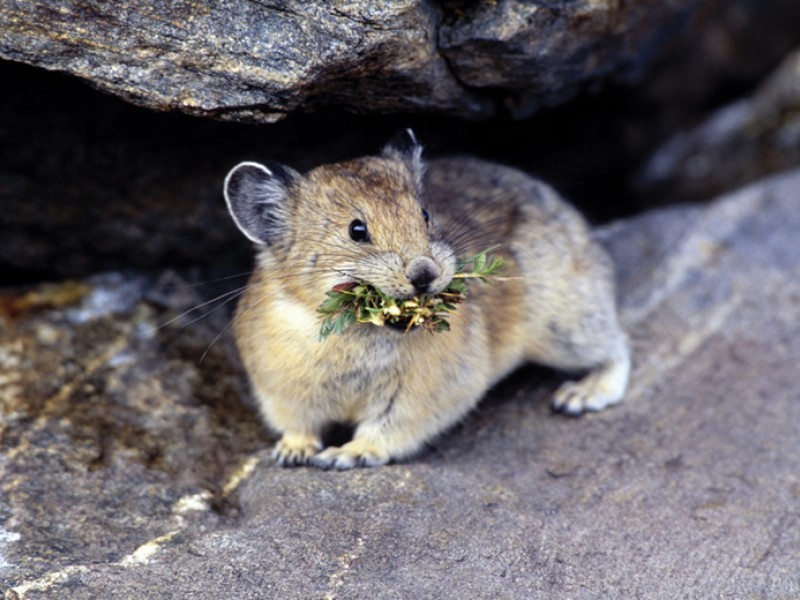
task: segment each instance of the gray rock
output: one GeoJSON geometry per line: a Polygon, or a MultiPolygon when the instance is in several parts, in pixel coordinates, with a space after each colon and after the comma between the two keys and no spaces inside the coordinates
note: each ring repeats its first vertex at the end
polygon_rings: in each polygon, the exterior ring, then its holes
{"type": "Polygon", "coordinates": [[[26,2],[5,3],[0,13],[0,56],[81,76],[100,88],[147,107],[229,119],[274,122],[295,109],[343,105],[358,110],[368,106],[375,111],[447,109],[459,114],[483,113],[486,107],[460,87],[434,49],[435,15],[431,5],[416,0],[388,3],[356,3],[331,5],[324,1],[259,3],[233,1],[145,5],[134,3],[94,4],[89,8],[65,0],[50,4],[46,11],[26,2]]]}
{"type": "Polygon", "coordinates": [[[492,2],[466,8],[445,2],[445,9],[426,1],[328,3],[323,1],[262,3],[233,1],[155,4],[123,3],[85,5],[59,0],[44,7],[21,1],[5,2],[0,10],[0,57],[78,76],[134,103],[160,110],[179,110],[190,114],[245,121],[273,122],[293,111],[335,106],[359,112],[434,111],[457,115],[488,116],[494,111],[493,94],[476,94],[472,88],[489,86],[525,91],[537,97],[559,98],[567,86],[643,66],[651,53],[696,3],[692,0],[650,0],[641,6],[609,0],[598,2],[492,2]]]}
{"type": "Polygon", "coordinates": [[[529,116],[543,103],[558,103],[575,94],[581,84],[610,78],[629,79],[641,74],[655,52],[660,50],[666,35],[685,25],[697,3],[689,1],[665,2],[658,0],[631,3],[603,0],[592,2],[508,1],[471,3],[466,7],[454,4],[439,33],[441,49],[459,80],[469,88],[504,90],[518,93],[506,95],[505,105],[515,117],[529,116]]]}
{"type": "Polygon", "coordinates": [[[769,174],[800,166],[800,48],[787,57],[771,76],[767,78],[751,96],[741,99],[718,110],[696,128],[676,134],[657,150],[647,162],[638,177],[638,184],[641,189],[664,198],[699,199],[727,191],[769,174]]]}
{"type": "Polygon", "coordinates": [[[800,29],[796,26],[800,18],[800,4],[783,0],[732,0],[727,2],[704,2],[700,4],[687,25],[673,35],[651,67],[645,83],[646,114],[669,132],[697,123],[698,118],[720,104],[749,91],[800,43],[800,29]]]}
{"type": "Polygon", "coordinates": [[[377,469],[341,473],[276,468],[268,459],[270,441],[247,406],[243,376],[224,334],[197,363],[226,320],[217,313],[192,325],[190,316],[156,327],[202,299],[172,274],[161,279],[109,276],[1,295],[0,369],[3,439],[0,485],[0,577],[8,598],[262,597],[397,598],[498,597],[741,597],[784,598],[800,596],[797,557],[800,553],[800,404],[796,371],[800,355],[799,170],[763,181],[706,206],[666,209],[612,225],[599,233],[618,264],[622,315],[637,351],[628,401],[611,410],[575,420],[550,413],[546,402],[559,377],[535,368],[523,369],[497,388],[466,421],[413,461],[377,469]]]}

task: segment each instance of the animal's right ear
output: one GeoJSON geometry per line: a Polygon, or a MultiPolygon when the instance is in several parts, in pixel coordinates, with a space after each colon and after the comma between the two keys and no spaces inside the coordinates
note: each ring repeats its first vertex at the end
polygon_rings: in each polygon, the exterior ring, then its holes
{"type": "Polygon", "coordinates": [[[235,223],[246,237],[257,244],[270,244],[278,238],[284,230],[287,219],[288,190],[293,180],[299,176],[295,171],[278,164],[263,165],[255,162],[242,162],[233,168],[225,178],[224,195],[230,213],[235,223]]]}
{"type": "Polygon", "coordinates": [[[425,169],[425,165],[422,159],[422,148],[411,128],[407,128],[396,135],[383,149],[382,156],[404,162],[410,170],[414,178],[418,191],[421,192],[422,188],[422,182],[425,169]]]}

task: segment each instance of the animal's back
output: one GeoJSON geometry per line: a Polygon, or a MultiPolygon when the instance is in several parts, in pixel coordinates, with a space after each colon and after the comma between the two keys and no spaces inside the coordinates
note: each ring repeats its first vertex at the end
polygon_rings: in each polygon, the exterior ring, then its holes
{"type": "Polygon", "coordinates": [[[551,187],[516,169],[470,157],[451,157],[431,161],[425,175],[425,196],[434,213],[446,222],[444,228],[450,230],[449,239],[460,250],[480,251],[492,245],[504,245],[522,235],[535,244],[540,239],[544,241],[565,236],[573,244],[586,243],[589,235],[583,218],[557,195],[551,187]]]}

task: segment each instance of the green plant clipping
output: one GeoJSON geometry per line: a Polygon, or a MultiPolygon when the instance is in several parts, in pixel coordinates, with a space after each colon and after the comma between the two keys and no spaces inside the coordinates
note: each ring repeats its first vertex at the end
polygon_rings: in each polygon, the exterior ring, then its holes
{"type": "Polygon", "coordinates": [[[320,341],[332,333],[341,333],[354,323],[398,327],[408,331],[415,327],[421,327],[432,333],[447,331],[450,327],[447,318],[467,296],[467,281],[473,278],[487,283],[489,277],[496,276],[505,266],[504,259],[489,255],[496,245],[473,256],[461,259],[457,262],[455,275],[446,289],[437,294],[424,294],[401,300],[390,297],[366,282],[353,282],[337,285],[327,293],[327,297],[318,310],[323,317],[320,333],[320,341]]]}

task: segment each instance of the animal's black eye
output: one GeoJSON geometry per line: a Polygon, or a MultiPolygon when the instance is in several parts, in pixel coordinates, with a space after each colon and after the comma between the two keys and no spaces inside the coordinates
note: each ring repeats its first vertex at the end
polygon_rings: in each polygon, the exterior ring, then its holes
{"type": "Polygon", "coordinates": [[[366,225],[363,221],[356,219],[351,222],[349,226],[349,234],[352,240],[360,243],[369,242],[370,238],[366,225]]]}
{"type": "Polygon", "coordinates": [[[426,209],[422,209],[422,211],[423,217],[427,225],[428,224],[430,223],[430,216],[427,210],[426,209]]]}

